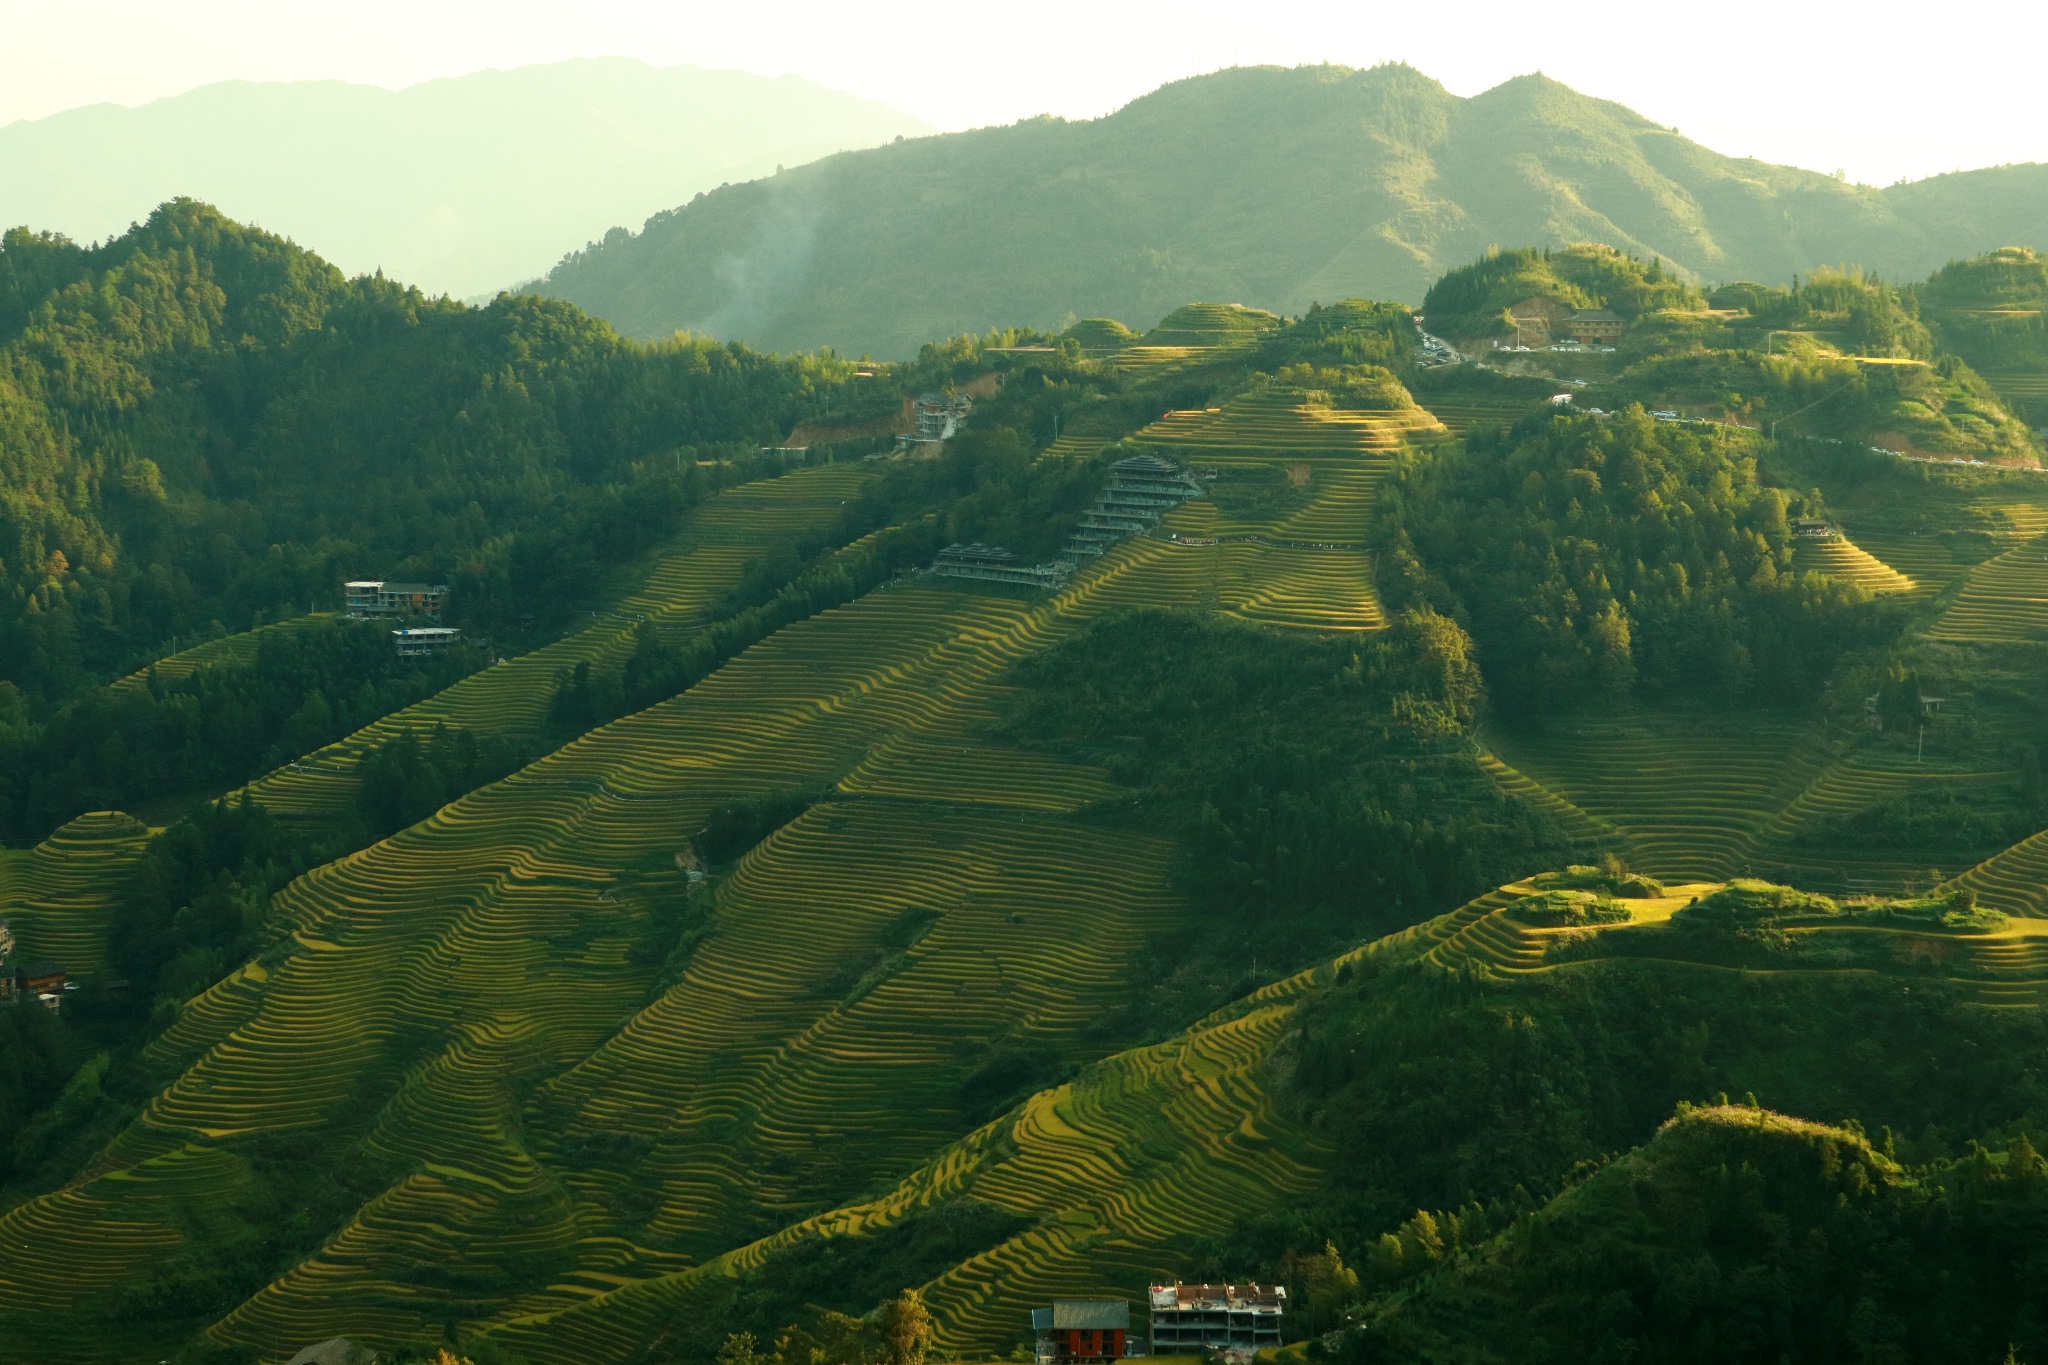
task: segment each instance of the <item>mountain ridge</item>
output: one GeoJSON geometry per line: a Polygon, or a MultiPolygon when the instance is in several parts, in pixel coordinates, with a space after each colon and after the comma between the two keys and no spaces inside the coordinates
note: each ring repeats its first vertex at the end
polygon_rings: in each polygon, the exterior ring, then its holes
{"type": "Polygon", "coordinates": [[[473,73],[394,89],[336,81],[215,83],[134,108],[102,103],[0,127],[0,220],[90,238],[117,234],[169,197],[198,197],[309,245],[353,275],[378,270],[433,291],[475,296],[541,273],[570,246],[722,181],[744,180],[846,148],[929,131],[919,120],[804,80],[684,66],[659,68],[626,58],[596,58],[473,73]]]}
{"type": "Polygon", "coordinates": [[[570,257],[531,289],[568,298],[638,337],[691,329],[767,347],[908,353],[928,337],[1019,322],[1054,328],[1079,316],[1114,316],[1141,327],[1188,298],[1226,298],[1291,315],[1316,300],[1353,296],[1416,300],[1435,276],[1499,243],[1566,245],[1587,239],[1665,260],[1695,280],[1780,279],[1847,258],[1888,275],[1923,275],[1949,259],[2035,235],[2048,207],[2048,168],[1997,168],[1877,191],[1813,172],[1720,155],[1615,103],[1592,98],[1541,75],[1520,76],[1466,100],[1405,64],[1371,67],[1239,67],[1171,83],[1098,120],[1068,122],[1050,116],[827,158],[766,181],[723,187],[570,257]],[[1957,203],[1981,181],[2002,187],[1997,205],[1979,213],[1957,203]]]}

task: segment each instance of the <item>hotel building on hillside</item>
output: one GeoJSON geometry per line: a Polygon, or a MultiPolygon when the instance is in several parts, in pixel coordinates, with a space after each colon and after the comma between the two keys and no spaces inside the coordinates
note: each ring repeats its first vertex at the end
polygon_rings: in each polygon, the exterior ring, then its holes
{"type": "Polygon", "coordinates": [[[1625,326],[1624,320],[1606,308],[1577,310],[1563,322],[1563,331],[1573,340],[1582,344],[1596,344],[1614,341],[1622,336],[1625,326]]]}
{"type": "Polygon", "coordinates": [[[1063,584],[1072,571],[1072,565],[1062,560],[1033,565],[1024,564],[1014,552],[997,545],[955,543],[939,552],[928,572],[936,576],[1008,583],[1039,589],[1053,589],[1063,584]]]}
{"type": "Polygon", "coordinates": [[[346,616],[357,619],[398,619],[417,617],[438,621],[441,617],[449,589],[445,584],[406,583],[380,580],[358,580],[344,583],[346,616]]]}
{"type": "Polygon", "coordinates": [[[391,632],[397,654],[401,657],[418,657],[439,652],[461,642],[461,629],[448,627],[415,627],[395,629],[391,632]]]}
{"type": "Polygon", "coordinates": [[[1209,1351],[1248,1356],[1262,1348],[1281,1346],[1286,1294],[1285,1287],[1253,1284],[1149,1285],[1151,1348],[1156,1355],[1197,1354],[1209,1351]]]}

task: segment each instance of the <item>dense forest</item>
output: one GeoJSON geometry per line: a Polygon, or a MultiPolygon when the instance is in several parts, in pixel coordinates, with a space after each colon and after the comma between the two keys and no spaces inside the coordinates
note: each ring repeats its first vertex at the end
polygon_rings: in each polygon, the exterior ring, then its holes
{"type": "Polygon", "coordinates": [[[2048,1166],[2023,1132],[1996,1148],[1975,1142],[1962,1160],[1904,1168],[1853,1124],[1837,1129],[1743,1105],[1684,1106],[1650,1143],[1596,1171],[1540,1209],[1516,1213],[1507,1229],[1489,1238],[1485,1213],[1419,1213],[1381,1241],[1361,1272],[1371,1297],[1331,1357],[1345,1365],[1496,1360],[1495,1343],[1514,1340],[1518,1359],[1532,1362],[1645,1359],[1685,1362],[1824,1359],[1970,1363],[2031,1360],[2048,1348],[2039,1268],[2048,1253],[2048,1166]]]}
{"type": "MultiPolygon", "coordinates": [[[[1158,951],[1181,996],[1215,992],[1196,1006],[1223,1002],[1253,985],[1252,963],[1270,980],[1346,946],[1404,926],[1529,871],[1569,861],[1571,846],[1540,812],[1499,792],[1478,767],[1467,740],[1483,690],[1470,639],[1456,623],[1425,608],[1407,613],[1371,640],[1282,636],[1196,613],[1144,612],[1108,617],[1015,670],[1021,691],[1004,730],[1012,741],[1103,764],[1127,790],[1117,817],[1172,832],[1182,843],[1181,887],[1200,915],[1200,932],[1180,934],[1158,951]]],[[[1144,1005],[1164,1032],[1195,1010],[1166,990],[1144,1005]]]]}
{"type": "Polygon", "coordinates": [[[592,591],[606,568],[642,548],[724,472],[704,465],[775,443],[802,417],[849,409],[852,367],[829,357],[775,358],[695,339],[637,347],[567,305],[509,297],[481,309],[433,299],[379,277],[348,280],[314,256],[190,201],[174,201],[124,236],[95,248],[16,230],[0,243],[0,428],[8,461],[0,523],[0,674],[39,706],[149,658],[165,641],[222,623],[233,629],[331,603],[344,576],[423,578],[455,585],[455,619],[476,631],[508,633],[555,616],[592,591]]]}
{"type": "Polygon", "coordinates": [[[1508,430],[1477,433],[1459,448],[1411,458],[1382,496],[1376,527],[1384,592],[1395,605],[1428,605],[1469,623],[1492,694],[1502,708],[1516,713],[1640,696],[1687,694],[1731,705],[1796,701],[1814,695],[1843,653],[1888,640],[1903,624],[1893,611],[1852,584],[1792,571],[1789,513],[1804,509],[1783,491],[1760,484],[1749,438],[1655,422],[1638,407],[1616,418],[1537,415],[1508,430]]]}
{"type": "Polygon", "coordinates": [[[83,808],[141,803],[175,790],[221,790],[426,694],[490,657],[547,638],[625,562],[671,531],[687,508],[721,487],[771,470],[756,454],[806,417],[892,411],[899,387],[885,375],[854,383],[852,367],[829,356],[777,358],[694,339],[641,347],[563,303],[509,297],[482,309],[430,298],[379,277],[347,280],[315,256],[190,201],[173,201],[126,235],[95,248],[17,230],[0,241],[0,661],[0,838],[31,841],[83,808]],[[360,631],[267,632],[256,659],[110,690],[105,683],[179,643],[335,605],[345,577],[419,578],[453,585],[449,617],[478,647],[427,667],[401,667],[360,631]]]}

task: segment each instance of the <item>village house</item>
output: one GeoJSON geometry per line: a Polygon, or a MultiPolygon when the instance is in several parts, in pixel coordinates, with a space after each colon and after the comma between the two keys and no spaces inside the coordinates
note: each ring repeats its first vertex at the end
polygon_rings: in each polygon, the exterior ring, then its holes
{"type": "Polygon", "coordinates": [[[1036,1361],[1041,1365],[1067,1365],[1077,1362],[1112,1362],[1140,1353],[1128,1335],[1130,1312],[1129,1301],[1118,1299],[1057,1300],[1051,1307],[1033,1309],[1032,1316],[1036,1342],[1036,1361]]]}
{"type": "Polygon", "coordinates": [[[1,972],[12,984],[12,997],[21,1002],[34,1001],[54,1011],[59,1009],[67,987],[67,972],[55,961],[44,959],[23,962],[1,972]]]}
{"type": "Polygon", "coordinates": [[[1083,514],[1065,552],[1070,560],[1101,556],[1113,543],[1157,525],[1164,512],[1190,499],[1202,496],[1204,489],[1176,463],[1155,455],[1141,454],[1120,459],[1112,466],[1108,483],[1091,509],[1083,514]]]}

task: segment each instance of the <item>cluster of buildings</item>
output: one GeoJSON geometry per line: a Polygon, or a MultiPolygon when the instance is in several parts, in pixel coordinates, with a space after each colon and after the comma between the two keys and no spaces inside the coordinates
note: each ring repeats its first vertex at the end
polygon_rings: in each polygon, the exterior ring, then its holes
{"type": "Polygon", "coordinates": [[[1083,559],[1098,557],[1116,542],[1157,525],[1165,512],[1189,499],[1202,496],[1204,490],[1183,467],[1156,455],[1140,454],[1121,459],[1111,467],[1109,480],[1092,508],[1083,515],[1061,558],[1044,564],[1027,565],[1005,547],[980,544],[955,544],[940,552],[928,572],[936,576],[996,581],[1037,588],[1054,588],[1063,583],[1083,559]]]}
{"type": "Polygon", "coordinates": [[[33,1002],[53,1011],[59,1011],[66,993],[77,988],[76,984],[69,982],[64,968],[58,963],[48,960],[13,961],[17,942],[8,923],[0,919],[0,1004],[24,1004],[33,1002]]]}
{"type": "Polygon", "coordinates": [[[417,657],[440,652],[461,641],[461,629],[439,625],[447,601],[448,585],[374,580],[354,580],[344,583],[344,612],[351,619],[400,621],[409,623],[392,629],[393,645],[400,657],[417,657]]]}
{"type": "Polygon", "coordinates": [[[1032,1310],[1037,1365],[1098,1365],[1144,1355],[1215,1354],[1247,1359],[1261,1349],[1282,1345],[1286,1291],[1282,1286],[1251,1284],[1181,1284],[1148,1285],[1149,1330],[1144,1338],[1131,1332],[1131,1304],[1125,1299],[1079,1299],[1055,1301],[1051,1306],[1032,1310]]]}

